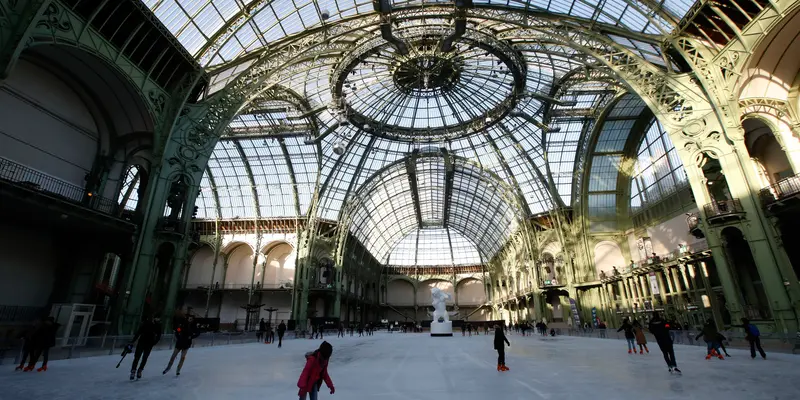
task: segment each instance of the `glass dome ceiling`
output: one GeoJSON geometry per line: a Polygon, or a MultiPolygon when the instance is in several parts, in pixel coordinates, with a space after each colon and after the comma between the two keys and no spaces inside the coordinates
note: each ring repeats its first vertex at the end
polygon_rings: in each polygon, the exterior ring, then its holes
{"type": "MultiPolygon", "coordinates": [[[[192,54],[205,66],[212,67],[227,63],[264,49],[272,43],[320,26],[356,16],[375,13],[372,1],[366,0],[142,0],[146,4],[183,45],[192,54]],[[326,11],[329,18],[323,18],[326,11]]],[[[599,23],[633,32],[660,35],[669,33],[694,4],[693,0],[474,0],[475,6],[497,6],[582,19],[590,23],[599,23]]],[[[430,5],[454,4],[452,1],[424,0],[392,0],[392,4],[396,8],[430,5]]]]}
{"type": "Polygon", "coordinates": [[[351,232],[381,262],[407,266],[413,247],[414,263],[463,264],[489,261],[519,226],[519,220],[575,204],[590,136],[603,110],[627,92],[623,84],[602,63],[567,43],[512,35],[519,22],[489,12],[504,8],[526,13],[530,18],[580,24],[665,69],[673,66],[658,46],[695,2],[688,0],[544,0],[514,1],[476,0],[464,18],[453,12],[453,1],[389,1],[395,11],[389,19],[375,10],[388,3],[357,0],[282,1],[198,0],[144,0],[151,9],[209,72],[211,82],[204,96],[218,96],[226,86],[256,66],[274,47],[303,42],[305,34],[356,21],[363,21],[326,39],[338,45],[301,67],[288,66],[276,73],[272,93],[281,96],[258,96],[244,107],[214,150],[201,186],[199,218],[231,219],[316,217],[348,224],[351,232]],[[445,237],[451,251],[437,250],[429,243],[445,243],[445,237]],[[422,248],[439,256],[419,255],[422,248]],[[419,158],[413,154],[436,154],[419,158]]]}

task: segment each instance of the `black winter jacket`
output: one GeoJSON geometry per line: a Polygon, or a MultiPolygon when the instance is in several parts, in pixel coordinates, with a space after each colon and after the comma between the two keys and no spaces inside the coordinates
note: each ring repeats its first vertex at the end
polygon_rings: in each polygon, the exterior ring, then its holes
{"type": "Polygon", "coordinates": [[[163,329],[161,324],[153,321],[144,321],[131,342],[136,342],[138,339],[138,345],[147,347],[148,346],[152,347],[159,342],[163,329]]]}
{"type": "Polygon", "coordinates": [[[649,326],[649,330],[654,336],[659,346],[672,345],[672,341],[669,332],[669,328],[667,328],[667,323],[663,320],[659,319],[657,320],[655,319],[650,321],[649,326]]]}
{"type": "Polygon", "coordinates": [[[510,343],[507,339],[503,332],[502,328],[498,328],[495,330],[494,343],[494,349],[498,350],[504,348],[504,343],[509,345],[510,347],[510,343]]]}
{"type": "Polygon", "coordinates": [[[624,330],[626,339],[634,339],[635,337],[633,327],[630,323],[626,322],[616,331],[619,332],[624,330]]]}
{"type": "Polygon", "coordinates": [[[175,327],[176,343],[175,347],[181,350],[188,349],[191,347],[193,339],[199,336],[200,333],[194,323],[186,320],[183,320],[175,327]]]}

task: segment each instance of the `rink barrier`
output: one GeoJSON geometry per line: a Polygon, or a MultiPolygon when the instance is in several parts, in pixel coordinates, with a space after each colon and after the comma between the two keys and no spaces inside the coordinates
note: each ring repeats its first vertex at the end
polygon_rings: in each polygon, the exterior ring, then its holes
{"type": "MultiPolygon", "coordinates": [[[[112,355],[121,355],[124,348],[133,339],[133,335],[114,336],[108,335],[104,336],[87,337],[85,342],[82,346],[76,338],[69,338],[66,346],[56,346],[50,349],[49,361],[112,355]]],[[[236,344],[254,343],[259,342],[256,332],[210,332],[202,334],[193,340],[193,348],[204,347],[222,346],[236,344]]],[[[21,341],[10,346],[0,347],[0,366],[13,359],[13,364],[17,365],[20,361],[22,356],[22,345],[21,341]]],[[[152,350],[172,350],[175,343],[175,338],[173,334],[163,334],[158,344],[152,350]]],[[[283,340],[290,340],[295,339],[295,333],[287,331],[283,340]]]]}
{"type": "MultiPolygon", "coordinates": [[[[791,353],[800,353],[800,333],[793,335],[789,334],[761,332],[761,346],[767,351],[773,351],[791,353]]],[[[557,336],[564,335],[568,336],[601,339],[625,340],[624,332],[617,332],[617,329],[563,329],[555,328],[557,336]]],[[[674,344],[707,347],[702,337],[695,340],[700,331],[691,330],[670,331],[674,344]]],[[[726,338],[724,345],[731,348],[742,349],[749,349],[749,342],[744,338],[745,334],[741,328],[734,331],[723,331],[719,332],[726,338]]],[[[649,344],[655,342],[655,338],[647,331],[645,335],[649,344]]],[[[534,330],[531,336],[539,334],[534,330]]]]}

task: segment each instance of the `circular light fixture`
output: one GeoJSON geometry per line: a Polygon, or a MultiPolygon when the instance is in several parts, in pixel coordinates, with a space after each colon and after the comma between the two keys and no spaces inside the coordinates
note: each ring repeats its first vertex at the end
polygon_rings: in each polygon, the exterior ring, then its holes
{"type": "Polygon", "coordinates": [[[330,17],[330,12],[326,9],[325,9],[321,11],[321,16],[323,20],[328,20],[330,17]]]}

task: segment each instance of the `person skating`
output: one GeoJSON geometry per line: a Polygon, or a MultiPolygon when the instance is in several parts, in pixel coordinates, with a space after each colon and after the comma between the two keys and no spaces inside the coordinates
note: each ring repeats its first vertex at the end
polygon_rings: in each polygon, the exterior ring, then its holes
{"type": "Polygon", "coordinates": [[[281,320],[278,326],[278,338],[279,344],[278,342],[278,347],[282,347],[282,339],[286,330],[286,326],[283,320],[281,320]]]}
{"type": "Polygon", "coordinates": [[[25,370],[29,371],[33,370],[41,355],[43,358],[43,362],[41,367],[37,369],[37,372],[47,371],[48,366],[49,352],[50,348],[55,347],[57,329],[61,325],[56,323],[53,317],[47,317],[39,328],[34,331],[32,336],[33,350],[33,355],[30,360],[28,366],[25,370]]]}
{"type": "Polygon", "coordinates": [[[131,340],[130,345],[136,345],[134,356],[130,372],[130,380],[141,379],[143,370],[146,364],[153,347],[158,343],[161,337],[162,329],[159,316],[155,316],[146,320],[142,323],[133,339],[131,340]]]}
{"type": "Polygon", "coordinates": [[[319,390],[323,381],[330,390],[330,394],[335,394],[335,388],[331,379],[328,373],[328,365],[333,349],[327,341],[323,341],[318,349],[313,352],[306,353],[306,363],[297,383],[299,400],[306,400],[307,396],[311,400],[317,400],[319,390]]]}
{"type": "MultiPolygon", "coordinates": [[[[643,355],[645,351],[649,354],[649,350],[647,347],[647,341],[643,330],[641,325],[638,321],[634,321],[633,325],[634,333],[636,340],[636,342],[639,347],[639,353],[643,355]]],[[[634,350],[635,353],[635,347],[634,350]]]]}
{"type": "Polygon", "coordinates": [[[667,364],[670,372],[682,373],[679,368],[678,370],[674,351],[673,342],[671,338],[669,325],[663,320],[661,318],[659,312],[654,312],[651,320],[649,324],[649,330],[654,336],[667,364]]]}
{"type": "Polygon", "coordinates": [[[749,342],[750,348],[751,357],[753,360],[756,356],[756,349],[757,349],[762,358],[766,360],[766,354],[761,345],[760,336],[760,332],[758,328],[754,325],[746,318],[741,318],[742,325],[732,325],[738,327],[742,327],[745,332],[745,339],[749,342]]]}
{"type": "Polygon", "coordinates": [[[509,369],[505,364],[505,347],[506,343],[510,348],[510,343],[503,332],[503,328],[497,325],[495,328],[494,347],[498,354],[498,360],[497,371],[508,371],[509,369]]]}
{"type": "Polygon", "coordinates": [[[730,356],[727,352],[727,350],[724,343],[727,339],[721,332],[718,332],[717,341],[721,349],[724,353],[726,357],[730,357],[730,356]]]}
{"type": "Polygon", "coordinates": [[[628,318],[625,318],[621,326],[616,332],[624,331],[625,336],[628,347],[628,354],[635,352],[635,343],[634,345],[635,335],[633,329],[633,325],[630,323],[628,318]]]}
{"type": "MultiPolygon", "coordinates": [[[[264,335],[266,331],[266,323],[265,321],[262,317],[259,323],[259,327],[257,333],[257,339],[260,343],[264,338],[264,335]]],[[[267,340],[265,340],[266,344],[267,340]]]]}
{"type": "Polygon", "coordinates": [[[193,339],[199,336],[199,333],[194,323],[194,317],[190,315],[183,320],[180,320],[175,328],[174,328],[176,340],[175,348],[168,364],[162,374],[166,374],[171,369],[175,359],[180,352],[181,354],[181,358],[178,364],[176,372],[176,376],[179,376],[187,355],[189,349],[191,348],[193,339]]]}
{"type": "Polygon", "coordinates": [[[344,324],[342,323],[340,323],[338,327],[337,336],[337,338],[342,337],[343,339],[344,335],[344,324]]]}
{"type": "Polygon", "coordinates": [[[717,356],[720,360],[725,358],[719,353],[720,345],[718,341],[719,332],[712,320],[708,320],[699,334],[695,338],[695,340],[699,340],[700,337],[704,337],[704,341],[706,342],[707,346],[707,353],[706,360],[710,359],[714,356],[717,356]]]}
{"type": "Polygon", "coordinates": [[[268,341],[270,344],[275,342],[275,330],[269,323],[267,327],[268,329],[268,341]]]}
{"type": "Polygon", "coordinates": [[[35,350],[34,341],[34,333],[40,326],[42,324],[41,319],[37,318],[32,325],[25,329],[16,337],[23,341],[22,346],[22,357],[19,365],[15,369],[15,371],[23,371],[27,372],[30,371],[25,364],[28,359],[33,357],[35,350]]]}

